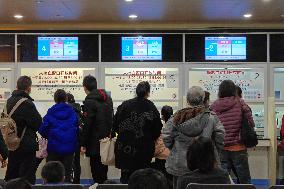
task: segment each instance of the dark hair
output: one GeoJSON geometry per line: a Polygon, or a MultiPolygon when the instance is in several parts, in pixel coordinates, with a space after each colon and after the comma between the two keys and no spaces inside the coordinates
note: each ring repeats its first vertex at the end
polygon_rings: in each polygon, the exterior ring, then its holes
{"type": "Polygon", "coordinates": [[[75,99],[73,95],[71,93],[67,93],[67,102],[70,103],[75,103],[75,99]]]}
{"type": "Polygon", "coordinates": [[[128,189],[168,189],[167,181],[164,175],[160,172],[156,170],[149,168],[145,169],[143,169],[135,171],[129,178],[128,189]]]}
{"type": "Polygon", "coordinates": [[[143,81],[141,82],[137,85],[136,90],[137,97],[142,98],[144,98],[149,92],[150,94],[150,85],[148,81],[143,81]]]}
{"type": "Polygon", "coordinates": [[[214,169],[216,160],[213,142],[210,138],[204,137],[198,137],[200,138],[194,140],[192,144],[188,147],[187,156],[187,165],[189,169],[189,170],[193,171],[198,169],[201,172],[205,173],[210,171],[214,169]]]}
{"type": "Polygon", "coordinates": [[[54,94],[54,101],[57,103],[66,102],[67,100],[67,96],[66,92],[62,89],[58,89],[54,94]]]}
{"type": "Polygon", "coordinates": [[[26,76],[22,76],[18,78],[17,83],[17,88],[18,90],[22,90],[24,91],[28,89],[28,88],[32,86],[32,81],[30,77],[26,76]]]}
{"type": "Polygon", "coordinates": [[[63,182],[63,181],[65,174],[65,169],[62,163],[58,161],[49,161],[51,162],[47,162],[42,169],[41,175],[42,177],[46,182],[47,183],[58,183],[63,182]]]}
{"type": "Polygon", "coordinates": [[[242,91],[241,87],[237,86],[236,87],[236,93],[238,97],[242,98],[242,91]]]}
{"type": "Polygon", "coordinates": [[[205,95],[204,101],[203,101],[205,105],[210,99],[210,92],[206,91],[204,91],[205,95]]]}
{"type": "Polygon", "coordinates": [[[223,80],[219,86],[219,92],[218,94],[219,98],[229,97],[237,95],[236,94],[236,86],[232,80],[224,80],[224,82],[223,80]]]}
{"type": "Polygon", "coordinates": [[[85,77],[84,77],[83,81],[83,85],[87,90],[91,92],[92,91],[96,89],[97,89],[97,82],[96,78],[90,75],[89,75],[85,77]]]}
{"type": "Polygon", "coordinates": [[[161,115],[162,115],[165,122],[167,122],[169,118],[173,115],[173,110],[171,106],[166,106],[168,105],[164,106],[163,106],[161,110],[161,115]]]}
{"type": "Polygon", "coordinates": [[[4,189],[32,189],[32,188],[31,184],[27,181],[21,178],[16,178],[18,179],[14,179],[9,181],[5,184],[4,189]]]}

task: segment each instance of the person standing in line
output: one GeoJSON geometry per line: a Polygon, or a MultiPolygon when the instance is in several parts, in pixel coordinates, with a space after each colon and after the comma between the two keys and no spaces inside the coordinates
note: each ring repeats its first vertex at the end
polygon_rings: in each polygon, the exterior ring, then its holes
{"type": "MultiPolygon", "coordinates": [[[[157,139],[156,143],[155,152],[155,162],[153,162],[151,166],[155,169],[158,170],[164,174],[167,179],[169,187],[170,188],[172,188],[173,176],[169,174],[166,170],[165,166],[167,157],[168,157],[170,152],[168,148],[166,148],[164,143],[163,141],[163,137],[161,136],[157,139]]],[[[162,119],[164,122],[165,123],[170,119],[173,114],[173,109],[171,106],[167,106],[167,105],[162,107],[161,112],[162,119]]]]}
{"type": "Polygon", "coordinates": [[[94,182],[101,184],[108,179],[107,178],[108,166],[102,164],[100,154],[100,140],[110,136],[113,122],[113,103],[111,97],[107,94],[105,90],[97,88],[97,81],[95,77],[88,75],[83,80],[83,84],[84,90],[87,95],[85,99],[83,109],[84,119],[84,123],[82,136],[81,151],[82,153],[86,153],[86,157],[90,157],[90,163],[92,175],[94,182]]]}
{"type": "Polygon", "coordinates": [[[241,141],[240,134],[241,130],[242,116],[244,115],[248,121],[250,126],[254,127],[254,121],[252,115],[251,109],[249,107],[241,98],[236,95],[237,91],[236,86],[233,81],[229,80],[224,80],[220,85],[218,94],[219,98],[213,103],[211,107],[213,111],[215,111],[225,128],[225,145],[224,149],[221,154],[221,163],[222,167],[230,173],[231,169],[234,167],[237,176],[240,184],[247,184],[251,183],[251,179],[248,161],[248,155],[247,150],[245,146],[241,141]]]}
{"type": "Polygon", "coordinates": [[[151,161],[154,156],[155,148],[155,142],[160,136],[162,127],[162,123],[160,118],[160,114],[153,102],[147,99],[150,97],[150,85],[147,81],[143,81],[137,85],[136,90],[137,97],[126,101],[121,104],[117,109],[117,111],[114,117],[114,130],[118,135],[115,148],[115,164],[117,168],[121,169],[121,183],[126,184],[128,183],[129,178],[133,172],[139,169],[149,168],[151,165],[151,161]]]}
{"type": "Polygon", "coordinates": [[[71,176],[74,154],[78,147],[78,118],[76,113],[71,106],[66,103],[67,99],[67,95],[65,91],[59,88],[54,95],[54,100],[56,104],[51,107],[48,111],[45,117],[43,118],[43,122],[39,130],[42,137],[48,140],[47,149],[48,154],[47,158],[47,162],[52,161],[60,161],[64,165],[65,169],[65,182],[71,182],[71,176]]]}
{"type": "Polygon", "coordinates": [[[205,107],[204,102],[205,94],[202,88],[197,86],[193,86],[188,90],[187,95],[187,100],[189,107],[183,109],[178,111],[166,124],[162,131],[163,139],[166,147],[170,149],[171,152],[169,156],[166,161],[166,166],[167,172],[173,175],[173,188],[176,189],[177,183],[178,178],[191,171],[187,168],[186,154],[187,150],[196,137],[200,137],[201,136],[211,138],[213,139],[216,158],[218,163],[220,162],[219,158],[219,154],[223,148],[224,142],[224,128],[222,124],[219,120],[216,114],[210,111],[205,107]]]}
{"type": "Polygon", "coordinates": [[[38,149],[37,137],[36,133],[41,124],[42,120],[41,116],[37,110],[33,101],[29,94],[31,93],[32,81],[30,77],[26,76],[21,76],[17,81],[17,89],[13,92],[11,97],[7,101],[7,112],[9,113],[18,101],[24,98],[28,99],[22,103],[14,113],[11,118],[16,122],[17,128],[17,133],[19,138],[24,133],[22,140],[18,149],[14,151],[10,151],[8,157],[9,160],[5,178],[5,182],[19,177],[28,180],[31,184],[35,184],[35,177],[36,167],[35,169],[36,161],[36,152],[38,149]]]}
{"type": "MultiPolygon", "coordinates": [[[[79,103],[76,103],[74,96],[70,93],[67,93],[67,101],[70,106],[73,107],[74,111],[78,114],[77,115],[79,122],[79,135],[78,133],[79,144],[80,144],[81,142],[80,140],[82,133],[83,122],[82,120],[83,118],[82,109],[79,103]]],[[[80,164],[80,145],[79,145],[78,148],[75,152],[75,154],[73,162],[74,176],[73,180],[73,184],[80,184],[81,167],[80,164]]]]}

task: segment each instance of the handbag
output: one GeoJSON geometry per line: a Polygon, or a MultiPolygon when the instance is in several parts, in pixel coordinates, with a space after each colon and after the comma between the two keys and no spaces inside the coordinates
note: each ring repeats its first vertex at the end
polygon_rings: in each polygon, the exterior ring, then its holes
{"type": "Polygon", "coordinates": [[[115,164],[115,155],[114,151],[115,149],[116,138],[106,137],[108,138],[101,139],[100,142],[100,152],[101,160],[102,164],[110,166],[114,166],[115,164]]]}
{"type": "Polygon", "coordinates": [[[44,138],[40,138],[38,144],[39,142],[39,149],[40,150],[36,151],[36,157],[40,159],[42,159],[47,158],[48,154],[47,151],[47,147],[48,143],[47,139],[44,138]]]}
{"type": "MultiPolygon", "coordinates": [[[[244,145],[248,148],[250,148],[254,147],[258,144],[258,140],[256,132],[252,126],[250,125],[248,120],[245,115],[243,108],[242,108],[242,113],[241,130],[240,134],[241,136],[241,140],[244,145]]],[[[243,104],[241,102],[242,107],[243,107],[243,104]]]]}

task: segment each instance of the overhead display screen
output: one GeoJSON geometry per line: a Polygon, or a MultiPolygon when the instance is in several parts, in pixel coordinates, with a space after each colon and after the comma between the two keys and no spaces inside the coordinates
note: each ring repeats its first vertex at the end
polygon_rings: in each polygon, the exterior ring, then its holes
{"type": "Polygon", "coordinates": [[[180,34],[156,34],[101,34],[101,61],[104,62],[183,62],[183,36],[180,34]]]}
{"type": "Polygon", "coordinates": [[[246,60],[246,37],[205,37],[205,60],[246,60]]]}
{"type": "Polygon", "coordinates": [[[122,37],[122,46],[121,44],[122,50],[121,48],[122,56],[122,60],[162,60],[162,37],[122,37]]]}
{"type": "Polygon", "coordinates": [[[57,61],[64,60],[78,60],[78,37],[38,37],[38,60],[53,60],[57,61]]]}
{"type": "Polygon", "coordinates": [[[267,34],[185,34],[185,58],[186,62],[196,62],[200,63],[207,62],[245,62],[243,63],[252,62],[267,62],[267,34]]]}

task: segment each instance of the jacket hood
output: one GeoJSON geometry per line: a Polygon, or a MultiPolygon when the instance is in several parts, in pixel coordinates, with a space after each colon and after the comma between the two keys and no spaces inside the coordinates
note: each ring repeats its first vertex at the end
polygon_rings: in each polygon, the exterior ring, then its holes
{"type": "Polygon", "coordinates": [[[201,134],[204,128],[207,124],[209,120],[210,112],[211,111],[205,111],[192,118],[176,126],[179,131],[185,135],[189,137],[195,137],[201,134]]]}
{"type": "Polygon", "coordinates": [[[73,108],[67,104],[65,103],[59,103],[54,105],[48,110],[48,114],[49,114],[59,120],[65,120],[69,118],[74,112],[73,108]]]}
{"type": "Polygon", "coordinates": [[[29,94],[22,90],[15,90],[12,92],[12,96],[19,97],[27,98],[32,101],[34,101],[30,96],[29,94]]]}
{"type": "Polygon", "coordinates": [[[87,95],[86,100],[91,100],[102,101],[106,101],[108,98],[108,96],[105,90],[103,89],[96,89],[92,91],[91,90],[90,94],[87,95]]]}
{"type": "Polygon", "coordinates": [[[237,102],[238,104],[238,102],[236,98],[236,97],[231,96],[233,97],[227,97],[221,98],[217,100],[213,103],[211,107],[214,111],[219,112],[221,113],[226,111],[234,107],[237,102]]]}

